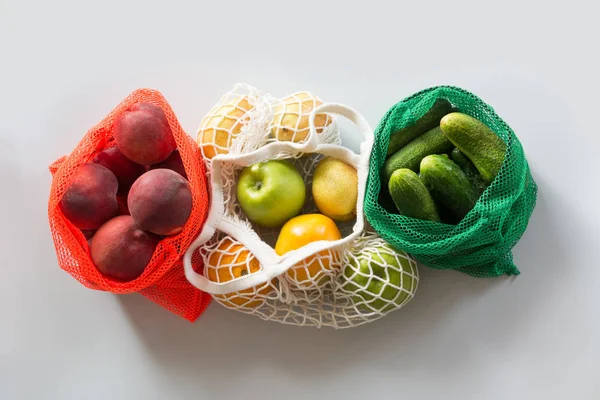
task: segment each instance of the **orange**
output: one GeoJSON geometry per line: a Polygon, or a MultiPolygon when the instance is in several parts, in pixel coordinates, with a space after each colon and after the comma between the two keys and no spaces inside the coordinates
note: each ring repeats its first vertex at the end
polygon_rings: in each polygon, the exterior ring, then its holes
{"type": "Polygon", "coordinates": [[[197,141],[202,150],[206,158],[212,158],[218,154],[223,154],[228,153],[233,141],[240,133],[242,128],[249,120],[247,113],[254,108],[248,101],[247,95],[231,99],[223,105],[215,106],[201,122],[200,126],[197,133],[197,141]]]}
{"type": "MultiPolygon", "coordinates": [[[[269,126],[271,137],[275,138],[280,141],[287,141],[300,142],[306,139],[310,130],[308,120],[313,109],[321,105],[322,101],[316,96],[308,92],[298,92],[283,99],[281,104],[275,108],[275,115],[269,126]]],[[[321,134],[326,126],[330,125],[332,121],[330,115],[323,113],[315,115],[315,126],[317,134],[321,134]]]]}
{"type": "MultiPolygon", "coordinates": [[[[282,255],[288,252],[302,247],[312,242],[322,240],[333,241],[341,239],[342,235],[334,221],[330,218],[321,214],[305,214],[290,219],[282,228],[280,232],[276,243],[275,250],[278,255],[282,255]]],[[[336,253],[332,251],[322,251],[308,258],[302,262],[290,268],[287,272],[289,278],[294,282],[303,286],[310,286],[315,283],[320,283],[323,276],[328,271],[338,266],[337,261],[336,253]]]]}
{"type": "MultiPolygon", "coordinates": [[[[260,270],[260,263],[256,258],[252,256],[249,250],[229,237],[224,237],[216,248],[209,257],[208,263],[205,267],[209,280],[215,282],[224,283],[248,274],[254,273],[260,270]]],[[[264,283],[259,289],[254,287],[222,295],[213,296],[218,299],[227,306],[234,307],[255,308],[261,305],[264,301],[263,297],[273,290],[272,282],[264,283]]]]}

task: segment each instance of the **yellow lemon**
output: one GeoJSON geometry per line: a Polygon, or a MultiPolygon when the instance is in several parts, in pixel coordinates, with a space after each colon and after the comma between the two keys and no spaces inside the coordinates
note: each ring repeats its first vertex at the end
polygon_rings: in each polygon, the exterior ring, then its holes
{"type": "Polygon", "coordinates": [[[314,172],[312,186],[312,193],[315,204],[321,213],[337,221],[350,221],[356,217],[356,206],[358,195],[358,178],[356,169],[350,165],[341,160],[329,157],[325,157],[317,165],[314,172]]]}

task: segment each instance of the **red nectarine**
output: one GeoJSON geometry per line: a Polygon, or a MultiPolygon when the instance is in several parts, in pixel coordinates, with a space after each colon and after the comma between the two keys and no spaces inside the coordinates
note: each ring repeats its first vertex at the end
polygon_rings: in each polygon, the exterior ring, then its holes
{"type": "Polygon", "coordinates": [[[118,187],[118,181],[114,174],[108,169],[101,165],[92,163],[86,163],[77,171],[71,184],[60,201],[59,207],[63,214],[78,228],[84,230],[91,230],[99,228],[102,224],[117,214],[118,210],[116,195],[118,187]]]}
{"type": "Polygon", "coordinates": [[[145,173],[133,184],[128,197],[128,207],[131,215],[140,228],[161,235],[173,235],[180,232],[191,214],[192,202],[192,194],[188,182],[179,174],[169,169],[155,169],[145,173]]]}

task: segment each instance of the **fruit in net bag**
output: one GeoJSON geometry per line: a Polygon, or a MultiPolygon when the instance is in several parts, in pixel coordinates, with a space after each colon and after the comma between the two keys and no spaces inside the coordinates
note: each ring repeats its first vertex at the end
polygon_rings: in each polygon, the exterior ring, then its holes
{"type": "Polygon", "coordinates": [[[113,146],[97,154],[93,161],[98,164],[107,168],[114,173],[118,181],[118,194],[122,195],[126,195],[129,190],[136,179],[146,171],[145,167],[130,160],[121,152],[117,146],[113,146]]]}
{"type": "MultiPolygon", "coordinates": [[[[278,255],[282,255],[290,251],[298,249],[310,243],[321,240],[332,241],[341,239],[342,235],[334,221],[328,217],[320,214],[304,214],[291,219],[282,227],[276,242],[275,250],[278,255]]],[[[336,252],[332,251],[322,251],[308,258],[304,261],[290,268],[287,272],[287,277],[293,282],[299,286],[306,287],[318,286],[327,280],[327,275],[339,267],[339,261],[336,257],[336,252]]]]}
{"type": "Polygon", "coordinates": [[[146,172],[133,184],[128,197],[128,207],[131,215],[140,228],[159,235],[173,235],[181,232],[191,213],[192,205],[192,195],[189,184],[180,174],[168,169],[157,169],[146,172]]]}
{"type": "Polygon", "coordinates": [[[180,174],[183,178],[188,179],[185,170],[180,154],[178,150],[174,150],[168,158],[164,161],[160,163],[150,166],[149,170],[158,169],[168,169],[176,172],[180,174]]]}
{"type": "Polygon", "coordinates": [[[114,128],[114,137],[120,151],[130,160],[141,165],[149,165],[162,162],[167,158],[176,147],[176,144],[167,119],[162,109],[154,104],[141,102],[131,105],[123,115],[116,122],[114,128]]]}
{"type": "Polygon", "coordinates": [[[319,162],[314,171],[312,185],[312,192],[314,201],[320,212],[336,221],[350,221],[356,217],[356,206],[358,194],[358,178],[356,169],[350,165],[338,159],[330,157],[326,157],[319,162]]]}
{"type": "MultiPolygon", "coordinates": [[[[287,141],[300,142],[306,139],[310,131],[308,119],[313,109],[324,103],[316,96],[308,92],[300,92],[291,95],[283,99],[274,109],[274,117],[269,126],[270,133],[271,137],[281,141],[287,141]]],[[[315,115],[315,126],[317,134],[321,134],[326,126],[331,125],[331,118],[325,113],[315,115]]]]}
{"type": "Polygon", "coordinates": [[[303,178],[293,164],[285,160],[272,160],[254,164],[243,169],[239,177],[236,190],[238,201],[243,211],[250,220],[261,226],[274,228],[280,226],[291,218],[299,214],[304,204],[306,197],[306,188],[303,178]]]}
{"type": "Polygon", "coordinates": [[[90,252],[93,261],[97,268],[105,275],[120,281],[130,281],[141,275],[152,257],[160,238],[152,233],[146,232],[139,228],[131,216],[118,216],[105,223],[96,233],[91,240],[90,252]]]}
{"type": "MultiPolygon", "coordinates": [[[[48,200],[48,213],[49,225],[56,251],[58,266],[87,288],[118,294],[139,293],[169,311],[193,322],[204,310],[212,298],[208,293],[200,292],[187,281],[182,266],[182,256],[193,241],[204,223],[209,205],[208,183],[204,164],[198,156],[198,147],[185,133],[172,109],[166,100],[158,91],[150,89],[138,89],[130,94],[99,122],[88,131],[69,155],[60,158],[50,165],[52,184],[48,200]],[[134,235],[122,235],[127,229],[119,229],[113,237],[118,241],[123,236],[129,237],[128,243],[138,249],[128,262],[128,248],[119,252],[123,262],[137,272],[110,279],[111,272],[105,267],[106,273],[102,273],[92,258],[91,249],[95,241],[93,255],[100,268],[105,265],[98,257],[107,257],[100,245],[102,237],[109,233],[102,228],[103,235],[97,232],[98,227],[80,232],[73,227],[60,207],[60,203],[66,192],[76,179],[77,173],[82,164],[90,161],[96,156],[115,145],[115,129],[121,116],[131,114],[133,110],[143,108],[142,103],[158,105],[161,111],[156,119],[168,122],[171,134],[176,143],[190,181],[193,202],[192,211],[184,228],[178,235],[162,238],[147,232],[143,234],[160,240],[157,246],[144,246],[145,250],[140,250],[136,238],[142,229],[138,227],[134,235]],[[143,270],[143,274],[139,278],[123,282],[143,270]],[[150,254],[150,261],[140,259],[150,254]]],[[[122,215],[128,213],[126,193],[116,195],[117,208],[122,215]]],[[[94,164],[96,168],[103,169],[113,176],[115,187],[119,186],[120,176],[116,176],[101,165],[94,164]]],[[[88,208],[96,217],[101,207],[94,206],[88,208]]],[[[192,263],[199,268],[201,261],[198,254],[192,263]]]]}
{"type": "Polygon", "coordinates": [[[357,255],[351,255],[348,264],[344,269],[342,278],[342,289],[353,294],[353,301],[356,306],[365,309],[380,312],[389,311],[410,300],[414,294],[418,279],[416,264],[406,253],[399,253],[388,245],[379,245],[381,246],[366,249],[357,255]]]}
{"type": "MultiPolygon", "coordinates": [[[[205,266],[206,273],[209,280],[221,283],[230,281],[239,277],[254,273],[260,270],[260,263],[250,252],[247,248],[226,236],[219,243],[215,250],[212,251],[205,266]]],[[[257,288],[251,288],[223,295],[215,295],[214,297],[218,299],[224,304],[231,307],[238,307],[255,308],[260,306],[264,301],[264,296],[268,295],[274,288],[270,281],[257,288]]]]}
{"type": "Polygon", "coordinates": [[[92,163],[85,163],[76,172],[72,182],[60,201],[60,209],[67,219],[68,219],[78,228],[84,230],[91,230],[99,228],[103,223],[114,216],[118,214],[118,207],[116,195],[118,188],[118,181],[114,174],[108,169],[100,165],[92,163]]]}
{"type": "Polygon", "coordinates": [[[224,154],[228,153],[233,141],[240,133],[242,128],[249,120],[247,113],[254,108],[249,102],[247,96],[237,96],[222,104],[215,106],[204,118],[201,122],[197,134],[197,141],[205,158],[212,158],[218,154],[224,154]]]}

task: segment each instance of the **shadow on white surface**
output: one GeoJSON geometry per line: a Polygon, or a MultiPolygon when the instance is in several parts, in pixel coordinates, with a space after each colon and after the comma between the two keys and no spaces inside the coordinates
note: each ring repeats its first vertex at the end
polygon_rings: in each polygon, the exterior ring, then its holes
{"type": "Polygon", "coordinates": [[[565,280],[557,279],[558,270],[565,262],[559,232],[544,193],[545,185],[541,181],[539,201],[522,244],[515,249],[515,260],[523,273],[517,277],[500,277],[493,279],[478,279],[452,271],[442,271],[420,267],[421,281],[415,299],[404,308],[370,324],[346,330],[288,326],[227,310],[215,302],[193,325],[167,312],[138,295],[119,296],[120,303],[139,339],[158,366],[169,370],[171,377],[184,376],[188,379],[197,379],[204,388],[223,393],[223,376],[242,382],[251,370],[273,371],[311,380],[328,379],[360,365],[368,375],[369,367],[388,363],[394,366],[393,374],[411,374],[424,369],[433,374],[464,369],[480,360],[481,347],[501,352],[518,344],[519,338],[534,326],[544,308],[544,299],[551,297],[565,285],[565,280]],[[514,286],[530,283],[534,280],[538,282],[526,291],[528,299],[510,296],[514,286]],[[545,249],[537,249],[530,244],[540,232],[545,232],[545,249]],[[468,322],[474,317],[483,318],[476,324],[468,322]],[[398,356],[407,361],[398,363],[398,356]]]}
{"type": "MultiPolygon", "coordinates": [[[[242,377],[253,368],[273,368],[300,377],[319,379],[342,373],[347,368],[355,369],[359,365],[377,364],[399,355],[407,358],[406,366],[411,369],[422,363],[429,364],[429,360],[419,359],[420,345],[444,333],[445,326],[458,311],[460,303],[477,302],[491,287],[501,287],[510,284],[511,278],[477,279],[451,271],[438,271],[422,267],[420,287],[414,300],[405,307],[373,323],[348,330],[287,326],[228,310],[215,303],[192,325],[164,311],[140,296],[119,296],[120,303],[138,337],[158,364],[177,371],[176,375],[194,375],[206,385],[223,385],[212,379],[225,374],[231,378],[242,377]]],[[[457,354],[451,362],[468,362],[468,354],[457,354]]],[[[439,368],[445,369],[447,360],[440,362],[439,368]]]]}

